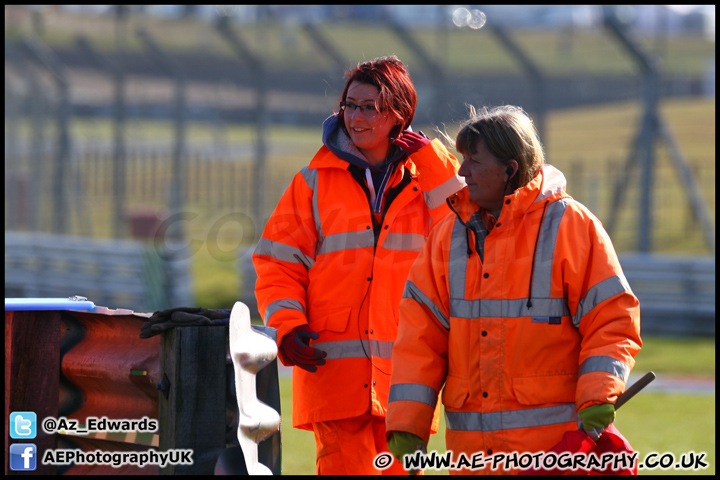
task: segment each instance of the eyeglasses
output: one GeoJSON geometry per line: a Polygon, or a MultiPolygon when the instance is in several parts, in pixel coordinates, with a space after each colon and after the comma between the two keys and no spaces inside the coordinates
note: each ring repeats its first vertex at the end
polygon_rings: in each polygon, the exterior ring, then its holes
{"type": "Polygon", "coordinates": [[[374,104],[362,105],[357,105],[349,102],[341,101],[340,106],[341,110],[348,110],[352,113],[359,109],[367,119],[374,119],[379,113],[377,109],[374,104]]]}

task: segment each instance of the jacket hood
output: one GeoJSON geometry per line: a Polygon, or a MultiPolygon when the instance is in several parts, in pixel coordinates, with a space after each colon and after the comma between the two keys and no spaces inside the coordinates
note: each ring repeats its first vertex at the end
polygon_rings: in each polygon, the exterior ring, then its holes
{"type": "MultiPolygon", "coordinates": [[[[339,158],[359,167],[363,169],[370,169],[376,172],[384,169],[379,168],[370,164],[361,152],[357,148],[339,123],[338,114],[331,114],[323,123],[323,131],[322,140],[324,145],[334,154],[339,158]]],[[[407,153],[399,148],[395,148],[395,151],[387,163],[388,165],[399,161],[407,157],[407,153]]]]}

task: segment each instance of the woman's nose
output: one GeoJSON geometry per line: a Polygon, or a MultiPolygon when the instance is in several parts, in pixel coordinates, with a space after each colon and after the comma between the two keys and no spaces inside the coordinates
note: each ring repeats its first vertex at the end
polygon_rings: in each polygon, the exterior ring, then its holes
{"type": "Polygon", "coordinates": [[[350,112],[351,116],[350,115],[351,120],[356,121],[360,121],[364,119],[364,114],[362,113],[360,108],[356,108],[350,112]]]}
{"type": "Polygon", "coordinates": [[[467,160],[463,160],[461,163],[458,173],[461,176],[465,177],[469,175],[469,170],[467,164],[468,164],[467,160]]]}

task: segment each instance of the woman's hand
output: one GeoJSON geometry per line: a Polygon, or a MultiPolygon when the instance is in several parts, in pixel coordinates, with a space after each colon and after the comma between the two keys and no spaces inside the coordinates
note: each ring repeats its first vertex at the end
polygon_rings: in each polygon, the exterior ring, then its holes
{"type": "Polygon", "coordinates": [[[403,149],[410,155],[415,153],[425,146],[431,143],[431,140],[421,132],[418,133],[410,131],[405,131],[392,141],[392,143],[403,149]]]}

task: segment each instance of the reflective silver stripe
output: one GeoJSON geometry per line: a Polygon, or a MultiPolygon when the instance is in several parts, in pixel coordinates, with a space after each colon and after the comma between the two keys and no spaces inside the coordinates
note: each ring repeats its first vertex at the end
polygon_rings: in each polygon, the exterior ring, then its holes
{"type": "Polygon", "coordinates": [[[466,184],[464,178],[456,174],[456,175],[452,177],[442,184],[427,192],[423,192],[425,203],[429,209],[433,209],[445,203],[448,197],[462,189],[466,184]]]}
{"type": "Polygon", "coordinates": [[[445,411],[446,427],[451,430],[464,431],[480,431],[485,432],[561,424],[571,422],[575,423],[577,419],[575,403],[570,403],[557,406],[485,413],[477,412],[453,412],[445,411]]]}
{"type": "Polygon", "coordinates": [[[316,227],[318,238],[318,245],[322,245],[323,234],[319,211],[317,193],[318,173],[316,169],[310,169],[308,165],[301,169],[301,173],[306,182],[308,187],[313,191],[312,200],[312,212],[316,227]]]}
{"type": "Polygon", "coordinates": [[[589,289],[585,296],[578,304],[577,312],[573,317],[573,322],[577,328],[583,317],[598,305],[606,300],[626,291],[630,292],[631,289],[625,276],[621,274],[610,277],[600,282],[589,289]]]}
{"type": "Polygon", "coordinates": [[[361,230],[363,231],[341,233],[325,236],[319,246],[317,255],[330,253],[338,251],[361,248],[370,247],[374,247],[374,232],[371,230],[361,230]]]}
{"type": "Polygon", "coordinates": [[[415,285],[409,279],[406,283],[402,298],[407,298],[412,299],[422,305],[426,306],[432,313],[435,317],[446,329],[450,330],[450,324],[449,320],[440,307],[436,304],[415,285]]]}
{"type": "Polygon", "coordinates": [[[426,242],[426,238],[424,235],[413,233],[407,233],[389,232],[382,243],[382,247],[389,250],[400,250],[418,252],[420,251],[426,242]]]}
{"type": "Polygon", "coordinates": [[[532,291],[533,297],[546,298],[550,298],[553,260],[553,257],[559,226],[566,209],[569,199],[560,199],[548,205],[543,221],[539,235],[537,250],[533,274],[533,280],[532,291]]]}
{"type": "MultiPolygon", "coordinates": [[[[449,295],[451,299],[465,299],[466,274],[468,256],[467,253],[467,237],[466,228],[462,223],[459,218],[456,218],[452,233],[448,265],[449,295]]],[[[450,317],[456,316],[452,308],[453,304],[451,300],[450,317]]]]}
{"type": "Polygon", "coordinates": [[[311,346],[327,352],[326,360],[350,358],[366,358],[370,355],[380,358],[387,359],[391,358],[393,342],[387,341],[370,340],[370,343],[366,340],[346,340],[344,341],[320,342],[312,342],[311,346]]]}
{"type": "Polygon", "coordinates": [[[253,253],[259,255],[266,255],[281,261],[293,263],[301,263],[308,269],[314,264],[315,260],[312,258],[304,254],[299,248],[278,242],[275,242],[265,238],[260,238],[253,253]]]}
{"type": "Polygon", "coordinates": [[[579,367],[579,376],[589,373],[596,372],[603,372],[611,374],[627,382],[630,372],[630,368],[622,361],[606,356],[594,356],[586,359],[579,367]]]}
{"type": "Polygon", "coordinates": [[[309,188],[314,191],[316,187],[317,183],[317,169],[310,169],[309,166],[304,166],[300,172],[305,180],[308,187],[309,188]]]}
{"type": "Polygon", "coordinates": [[[386,359],[392,359],[392,349],[395,342],[389,341],[383,341],[379,340],[371,339],[369,343],[370,343],[370,354],[376,357],[386,359]]]}
{"type": "Polygon", "coordinates": [[[388,403],[395,401],[414,401],[426,404],[435,409],[439,393],[427,385],[407,383],[405,384],[395,384],[390,387],[388,403]]]}
{"type": "Polygon", "coordinates": [[[281,299],[270,303],[267,307],[265,312],[264,321],[265,325],[267,325],[269,320],[273,314],[283,309],[290,309],[299,311],[306,315],[305,310],[303,306],[298,300],[292,299],[281,299]]]}
{"type": "Polygon", "coordinates": [[[570,312],[564,298],[540,298],[532,297],[533,306],[527,309],[527,299],[481,299],[473,300],[451,299],[451,309],[453,317],[471,319],[482,317],[497,318],[515,318],[531,316],[536,317],[556,317],[569,316],[570,312]]]}

